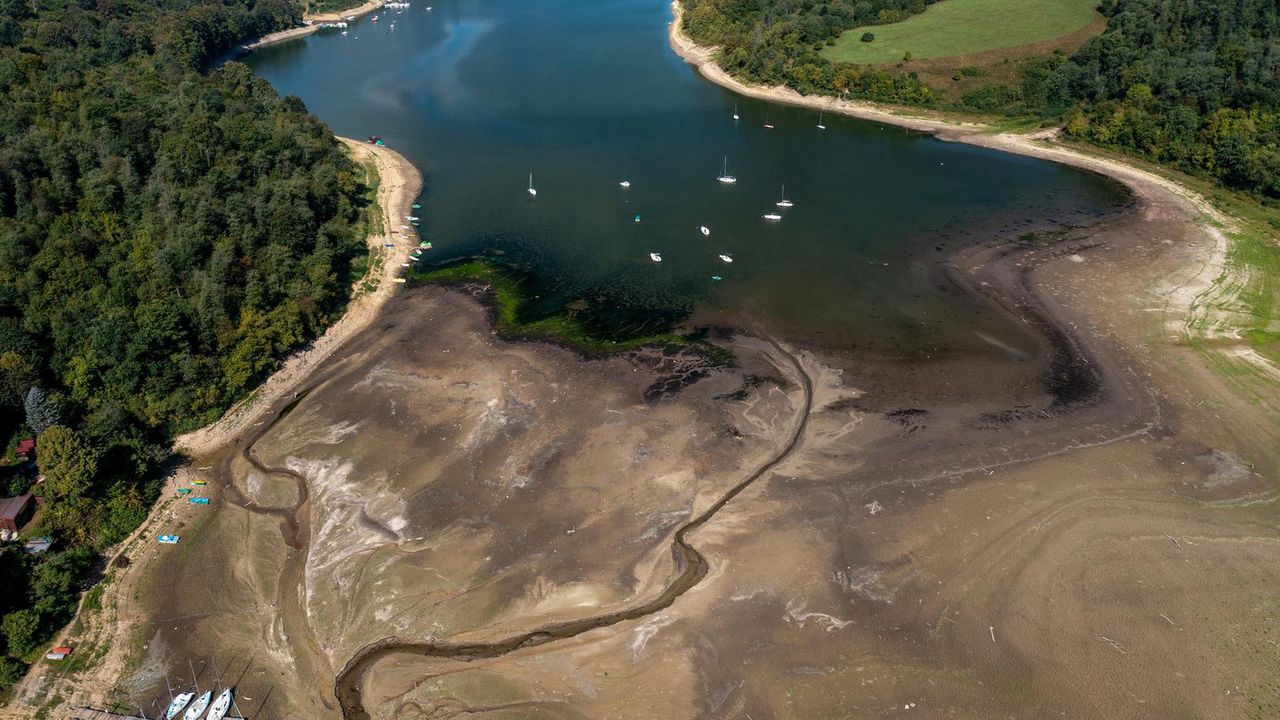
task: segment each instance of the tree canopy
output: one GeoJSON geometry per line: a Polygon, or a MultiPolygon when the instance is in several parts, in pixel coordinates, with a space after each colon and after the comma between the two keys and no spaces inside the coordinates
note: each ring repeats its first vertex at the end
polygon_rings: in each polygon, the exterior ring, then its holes
{"type": "MultiPolygon", "coordinates": [[[[45,502],[41,523],[66,550],[34,563],[8,564],[0,573],[22,573],[25,601],[2,611],[9,656],[18,659],[68,616],[49,595],[74,594],[91,564],[58,559],[119,540],[135,528],[156,494],[174,433],[209,423],[277,366],[284,355],[318,335],[344,309],[352,285],[353,261],[366,252],[357,224],[363,193],[357,169],[328,129],[296,98],[282,98],[239,62],[208,71],[238,41],[298,23],[300,4],[286,0],[0,0],[0,435],[35,434],[45,502]]],[[[15,666],[0,661],[0,690],[15,666]]]]}
{"type": "MultiPolygon", "coordinates": [[[[1098,9],[1107,19],[1106,29],[1072,54],[1060,53],[1029,63],[1018,83],[986,85],[964,95],[952,109],[1061,120],[1068,135],[1131,153],[1215,179],[1227,187],[1276,201],[1280,195],[1280,0],[1103,0],[1098,9]]],[[[751,82],[788,85],[803,93],[838,94],[886,102],[946,107],[937,92],[904,67],[835,64],[817,52],[844,30],[865,25],[897,22],[913,13],[926,11],[929,4],[920,0],[685,0],[685,30],[700,43],[722,46],[718,62],[734,75],[751,82]]]]}

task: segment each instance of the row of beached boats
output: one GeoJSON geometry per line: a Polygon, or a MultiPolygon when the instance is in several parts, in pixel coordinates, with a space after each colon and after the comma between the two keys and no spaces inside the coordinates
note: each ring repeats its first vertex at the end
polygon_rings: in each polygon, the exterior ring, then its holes
{"type": "MultiPolygon", "coordinates": [[[[169,689],[171,700],[163,715],[163,720],[224,720],[234,705],[234,688],[226,687],[215,696],[213,689],[197,695],[198,687],[191,691],[174,694],[171,685],[169,689]]],[[[196,677],[194,669],[189,660],[192,672],[192,678],[196,677]]],[[[217,683],[221,683],[220,675],[217,683]]],[[[215,675],[217,669],[215,664],[215,675]]]]}
{"type": "Polygon", "coordinates": [[[212,691],[206,691],[197,698],[193,692],[184,692],[174,696],[164,715],[164,720],[200,720],[223,720],[231,709],[233,702],[233,689],[225,688],[214,698],[212,691]]]}

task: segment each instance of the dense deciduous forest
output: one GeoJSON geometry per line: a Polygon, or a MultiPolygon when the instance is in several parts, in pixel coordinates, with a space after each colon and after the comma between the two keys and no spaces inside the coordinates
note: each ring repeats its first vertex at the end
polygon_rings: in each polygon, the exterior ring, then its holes
{"type": "MultiPolygon", "coordinates": [[[[1098,9],[1108,20],[1106,29],[1072,54],[1059,54],[1030,63],[1019,83],[989,86],[967,94],[954,109],[1062,120],[1067,134],[1213,178],[1226,186],[1270,200],[1280,199],[1280,4],[1275,0],[1103,0],[1098,9]]],[[[721,65],[746,81],[788,85],[804,93],[839,94],[894,103],[940,106],[939,95],[912,74],[896,67],[857,67],[828,61],[818,51],[843,30],[868,24],[895,22],[928,6],[918,0],[685,0],[685,28],[698,42],[722,46],[721,65]]]]}
{"type": "MultiPolygon", "coordinates": [[[[317,335],[345,307],[354,263],[366,253],[357,225],[363,195],[357,170],[328,130],[295,98],[282,98],[237,62],[205,75],[201,70],[234,42],[299,22],[298,5],[285,0],[0,0],[0,438],[35,436],[45,504],[37,523],[56,538],[53,553],[30,557],[12,545],[0,545],[0,690],[12,683],[54,628],[66,622],[98,551],[135,529],[155,496],[174,433],[210,422],[269,372],[286,353],[317,335]]],[[[0,478],[0,496],[32,490],[32,475],[7,466],[0,478]]]]}

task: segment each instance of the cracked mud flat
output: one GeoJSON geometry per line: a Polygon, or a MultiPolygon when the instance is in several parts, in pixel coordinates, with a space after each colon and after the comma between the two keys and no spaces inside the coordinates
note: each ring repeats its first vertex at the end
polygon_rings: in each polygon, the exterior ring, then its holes
{"type": "MultiPolygon", "coordinates": [[[[1159,288],[1210,240],[1188,229],[1177,210],[1148,198],[1142,212],[1088,234],[1024,248],[978,247],[939,272],[939,282],[985,299],[1026,331],[994,343],[991,357],[889,358],[790,347],[743,335],[728,341],[742,367],[713,373],[663,401],[643,400],[658,375],[625,357],[586,361],[558,348],[496,339],[477,304],[459,293],[427,288],[400,295],[376,324],[325,366],[278,422],[254,428],[217,462],[226,501],[184,540],[184,558],[143,592],[155,615],[144,667],[176,666],[189,654],[211,654],[243,671],[241,686],[269,717],[341,718],[340,693],[351,718],[629,718],[1022,717],[1267,717],[1277,700],[1265,658],[1275,651],[1280,538],[1274,520],[1275,407],[1238,397],[1201,359],[1164,333],[1169,294],[1159,288]],[[737,489],[739,493],[683,538],[705,561],[704,575],[656,608],[689,568],[672,549],[677,532],[737,489]]],[[[133,685],[154,690],[158,677],[140,671],[133,685]]]]}

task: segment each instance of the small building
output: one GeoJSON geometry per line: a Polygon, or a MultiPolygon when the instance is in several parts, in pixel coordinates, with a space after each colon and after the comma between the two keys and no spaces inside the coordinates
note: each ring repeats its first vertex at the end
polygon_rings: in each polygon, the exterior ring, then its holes
{"type": "Polygon", "coordinates": [[[15,533],[32,518],[35,510],[35,503],[30,493],[15,497],[0,499],[0,528],[15,533]]]}
{"type": "Polygon", "coordinates": [[[36,442],[34,438],[26,438],[19,441],[15,449],[15,454],[19,460],[25,462],[31,459],[36,447],[36,442]]]}

